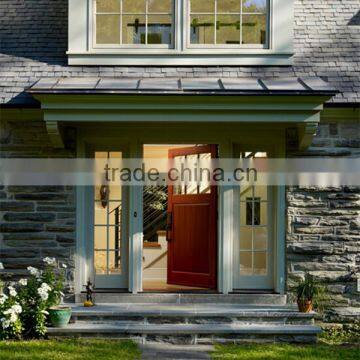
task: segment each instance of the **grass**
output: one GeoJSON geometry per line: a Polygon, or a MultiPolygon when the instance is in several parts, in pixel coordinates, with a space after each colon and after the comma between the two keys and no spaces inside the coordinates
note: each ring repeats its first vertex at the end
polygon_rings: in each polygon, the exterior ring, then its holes
{"type": "Polygon", "coordinates": [[[306,360],[359,360],[360,358],[360,345],[348,345],[338,346],[322,344],[314,345],[280,345],[251,344],[247,345],[217,345],[214,352],[211,355],[213,359],[221,359],[262,360],[299,360],[297,359],[306,360]]]}
{"type": "Polygon", "coordinates": [[[141,354],[136,344],[130,341],[102,340],[97,340],[74,339],[70,340],[48,340],[36,341],[0,342],[0,360],[71,360],[116,360],[125,360],[140,359],[141,354]]]}

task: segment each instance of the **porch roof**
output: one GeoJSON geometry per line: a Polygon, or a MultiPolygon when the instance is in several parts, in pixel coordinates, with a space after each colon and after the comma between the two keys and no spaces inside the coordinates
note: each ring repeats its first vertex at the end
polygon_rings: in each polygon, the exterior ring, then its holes
{"type": "Polygon", "coordinates": [[[243,96],[256,95],[305,95],[332,96],[340,92],[319,77],[288,78],[268,78],[264,79],[254,78],[157,78],[140,79],[136,78],[84,77],[79,78],[43,78],[30,87],[27,92],[33,94],[115,94],[164,95],[237,95],[243,96]]]}

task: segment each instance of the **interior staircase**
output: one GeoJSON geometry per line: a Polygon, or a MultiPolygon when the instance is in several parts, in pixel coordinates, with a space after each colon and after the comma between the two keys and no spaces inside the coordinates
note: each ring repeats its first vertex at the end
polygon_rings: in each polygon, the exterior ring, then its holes
{"type": "Polygon", "coordinates": [[[321,329],[314,325],[314,313],[305,314],[299,313],[296,307],[285,304],[285,297],[278,295],[266,294],[222,295],[216,294],[212,295],[174,294],[127,295],[123,294],[123,302],[100,304],[91,308],[73,305],[73,309],[71,322],[66,328],[49,328],[49,337],[100,337],[124,339],[132,339],[140,343],[159,342],[178,344],[202,344],[227,343],[258,342],[281,342],[314,343],[321,329]],[[134,300],[129,302],[129,297],[134,300]]]}

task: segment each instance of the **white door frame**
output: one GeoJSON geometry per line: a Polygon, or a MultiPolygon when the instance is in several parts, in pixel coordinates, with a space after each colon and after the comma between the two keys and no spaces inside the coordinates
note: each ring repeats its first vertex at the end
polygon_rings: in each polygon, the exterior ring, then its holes
{"type": "MultiPolygon", "coordinates": [[[[128,148],[130,157],[142,159],[143,144],[165,144],[172,143],[181,145],[198,143],[219,144],[219,157],[224,158],[231,158],[234,153],[234,145],[243,133],[234,129],[228,133],[214,130],[208,134],[199,131],[194,133],[188,132],[186,125],[178,131],[169,131],[166,135],[151,125],[143,125],[141,129],[130,126],[124,130],[120,128],[113,130],[109,136],[109,131],[105,128],[94,133],[94,129],[78,131],[78,157],[84,157],[87,143],[92,144],[117,144],[128,148]]],[[[218,267],[217,271],[218,283],[218,291],[225,294],[233,291],[233,263],[234,241],[237,241],[234,224],[237,220],[234,213],[234,208],[236,204],[235,187],[218,187],[218,267]]],[[[142,291],[142,245],[143,240],[142,207],[142,187],[131,187],[129,192],[128,213],[128,272],[129,276],[128,287],[130,292],[137,293],[142,291]]],[[[91,270],[86,259],[87,250],[85,241],[87,224],[85,203],[86,187],[77,187],[76,195],[77,201],[77,251],[75,259],[76,264],[75,275],[75,284],[76,294],[84,290],[83,286],[91,274],[91,270]]],[[[276,235],[274,253],[277,260],[274,267],[274,290],[279,293],[284,293],[285,287],[285,187],[278,187],[275,192],[276,204],[275,214],[276,218],[274,231],[276,235]]],[[[254,149],[253,144],[246,149],[254,149]]]]}

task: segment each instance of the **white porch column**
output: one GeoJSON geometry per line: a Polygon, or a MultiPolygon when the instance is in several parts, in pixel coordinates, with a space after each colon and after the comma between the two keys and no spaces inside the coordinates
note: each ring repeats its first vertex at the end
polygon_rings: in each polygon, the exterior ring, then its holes
{"type": "MultiPolygon", "coordinates": [[[[233,186],[219,186],[219,200],[218,207],[219,205],[218,228],[218,288],[220,292],[227,294],[233,290],[233,220],[233,186]]],[[[231,140],[220,144],[219,149],[219,158],[231,158],[233,153],[231,140]]]]}
{"type": "MultiPolygon", "coordinates": [[[[135,294],[142,291],[142,259],[143,237],[143,186],[131,186],[129,193],[129,291],[135,294]]],[[[131,145],[130,154],[131,158],[135,158],[142,159],[143,153],[142,148],[142,144],[135,142],[131,145]]]]}

